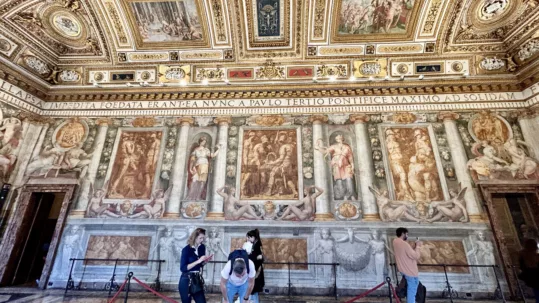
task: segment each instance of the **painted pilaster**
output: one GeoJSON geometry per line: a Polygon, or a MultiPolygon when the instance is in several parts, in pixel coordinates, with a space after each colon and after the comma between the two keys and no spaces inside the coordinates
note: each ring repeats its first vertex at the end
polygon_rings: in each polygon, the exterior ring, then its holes
{"type": "MultiPolygon", "coordinates": [[[[316,207],[315,220],[319,221],[330,220],[334,218],[333,214],[331,212],[330,207],[328,181],[328,174],[326,169],[326,165],[323,153],[314,151],[314,179],[316,187],[322,188],[324,192],[316,199],[316,207]]],[[[313,146],[317,146],[319,140],[323,141],[323,124],[327,123],[328,117],[324,115],[314,115],[309,118],[313,124],[313,146]]]]}
{"type": "Polygon", "coordinates": [[[95,122],[98,126],[98,131],[95,138],[92,153],[91,163],[89,164],[86,178],[82,182],[79,198],[75,206],[71,212],[70,215],[74,217],[84,217],[85,212],[88,205],[89,197],[90,185],[95,182],[95,180],[99,166],[101,157],[106,139],[107,133],[109,127],[112,123],[112,119],[99,119],[95,122]]]}
{"type": "Polygon", "coordinates": [[[376,200],[369,188],[374,182],[375,175],[374,174],[374,169],[370,139],[368,133],[367,122],[369,121],[369,117],[364,114],[356,114],[350,116],[350,119],[354,124],[358,157],[359,178],[362,202],[363,216],[363,220],[368,221],[380,221],[380,218],[377,205],[376,200]]]}
{"type": "Polygon", "coordinates": [[[518,119],[521,130],[531,156],[539,161],[539,113],[532,110],[529,110],[518,114],[520,115],[518,119]]]}
{"type": "Polygon", "coordinates": [[[177,137],[176,143],[174,163],[172,174],[171,185],[172,187],[169,201],[167,203],[164,217],[171,218],[178,218],[180,215],[181,199],[183,195],[184,189],[183,181],[186,174],[186,163],[188,144],[188,139],[189,131],[194,122],[194,119],[186,117],[176,119],[180,127],[177,137]]]}
{"type": "Polygon", "coordinates": [[[229,117],[217,117],[214,121],[218,126],[218,137],[217,144],[221,147],[216,157],[215,161],[213,181],[210,211],[207,215],[208,219],[218,220],[224,218],[224,203],[223,199],[220,195],[216,194],[216,190],[224,186],[226,179],[226,157],[227,151],[228,129],[232,119],[229,117]]]}
{"type": "Polygon", "coordinates": [[[439,114],[439,119],[443,120],[444,125],[447,137],[447,141],[450,148],[453,163],[458,181],[463,189],[465,186],[467,189],[465,193],[466,208],[469,216],[470,222],[482,222],[481,213],[482,213],[480,204],[474,192],[471,177],[467,165],[468,160],[463,143],[460,136],[456,122],[459,117],[458,114],[451,112],[443,112],[439,114]]]}

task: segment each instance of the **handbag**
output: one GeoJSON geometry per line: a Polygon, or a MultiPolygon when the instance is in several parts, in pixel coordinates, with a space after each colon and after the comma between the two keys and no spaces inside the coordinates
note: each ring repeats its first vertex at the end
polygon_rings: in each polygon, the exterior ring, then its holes
{"type": "Polygon", "coordinates": [[[200,292],[204,290],[204,280],[201,273],[199,272],[192,272],[194,273],[189,273],[189,293],[191,294],[195,294],[200,292]]]}
{"type": "Polygon", "coordinates": [[[398,297],[402,299],[402,298],[406,297],[407,293],[407,282],[404,276],[403,276],[400,282],[397,287],[396,292],[398,297]]]}

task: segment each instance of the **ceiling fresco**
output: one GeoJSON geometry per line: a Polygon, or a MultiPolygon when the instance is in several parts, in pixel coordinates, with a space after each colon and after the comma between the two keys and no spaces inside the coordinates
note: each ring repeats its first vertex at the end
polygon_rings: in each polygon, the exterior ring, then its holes
{"type": "Polygon", "coordinates": [[[182,90],[203,90],[206,85],[222,90],[245,89],[250,90],[277,89],[285,85],[304,90],[341,86],[344,80],[351,87],[363,88],[376,86],[376,80],[396,88],[411,85],[431,86],[444,77],[453,85],[480,85],[506,82],[519,90],[537,81],[539,48],[539,4],[535,0],[240,0],[5,0],[0,3],[0,76],[8,81],[36,89],[44,95],[79,93],[94,89],[124,91],[147,88],[165,91],[174,86],[182,90]]]}

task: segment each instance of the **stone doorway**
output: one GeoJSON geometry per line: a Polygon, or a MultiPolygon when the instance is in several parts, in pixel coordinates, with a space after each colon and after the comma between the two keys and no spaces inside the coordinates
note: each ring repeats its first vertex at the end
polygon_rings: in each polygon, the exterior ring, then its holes
{"type": "MultiPolygon", "coordinates": [[[[489,217],[497,245],[498,251],[502,262],[501,266],[507,280],[512,295],[519,295],[517,283],[517,279],[511,267],[519,265],[518,258],[524,239],[530,237],[537,238],[537,233],[539,225],[539,183],[535,182],[523,181],[516,183],[491,183],[483,182],[478,184],[485,199],[489,217]]],[[[518,267],[516,270],[518,274],[518,267]]]]}
{"type": "Polygon", "coordinates": [[[14,215],[8,225],[4,238],[0,247],[0,285],[4,286],[11,285],[33,285],[37,282],[38,287],[42,289],[46,287],[63,229],[69,205],[76,185],[26,185],[20,191],[18,202],[14,215]]]}

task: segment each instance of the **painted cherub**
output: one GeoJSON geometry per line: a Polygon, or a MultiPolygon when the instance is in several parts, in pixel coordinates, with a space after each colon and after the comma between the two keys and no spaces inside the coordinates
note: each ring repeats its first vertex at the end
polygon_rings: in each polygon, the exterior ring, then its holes
{"type": "Polygon", "coordinates": [[[103,205],[103,199],[105,195],[105,190],[108,185],[108,180],[102,188],[94,191],[94,187],[93,183],[90,183],[90,188],[88,196],[89,203],[86,212],[86,217],[102,217],[104,216],[118,218],[120,216],[108,210],[109,205],[103,205]]]}

